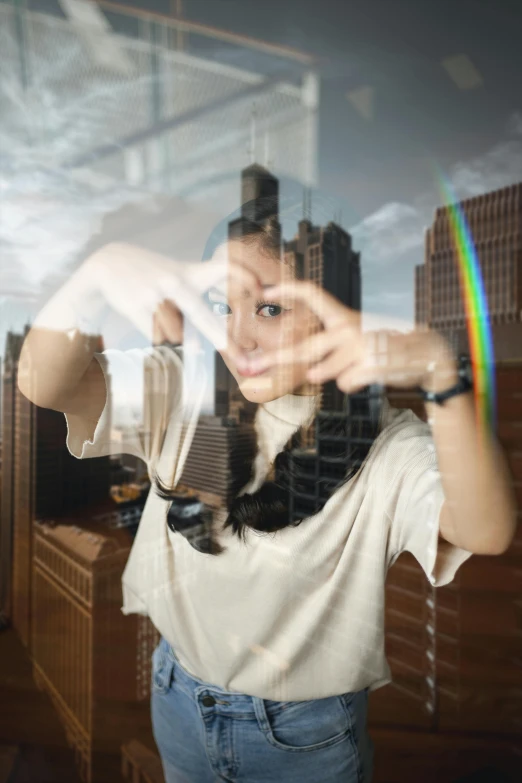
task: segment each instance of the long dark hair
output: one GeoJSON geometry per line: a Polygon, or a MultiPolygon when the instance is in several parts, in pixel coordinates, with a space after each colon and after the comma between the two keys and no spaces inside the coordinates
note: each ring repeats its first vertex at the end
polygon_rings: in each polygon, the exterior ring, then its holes
{"type": "MultiPolygon", "coordinates": [[[[336,400],[333,405],[324,405],[317,412],[310,428],[313,434],[313,445],[303,448],[301,441],[301,429],[297,430],[276,458],[270,472],[270,477],[255,492],[238,495],[238,491],[248,483],[248,476],[252,477],[256,448],[251,449],[249,465],[241,462],[241,478],[233,470],[226,519],[223,525],[245,542],[249,529],[262,533],[274,533],[287,527],[296,526],[320,511],[331,495],[342,485],[356,476],[364,462],[381,428],[382,393],[380,387],[367,387],[354,395],[342,395],[331,381],[323,389],[323,399],[336,400]]],[[[250,205],[244,205],[239,216],[232,223],[230,218],[218,225],[207,241],[203,261],[210,259],[219,245],[223,244],[232,234],[233,225],[237,237],[284,262],[281,251],[281,229],[279,221],[279,202],[269,196],[250,205]]],[[[176,532],[184,533],[186,526],[186,514],[180,516],[178,512],[179,493],[165,485],[156,473],[153,478],[156,494],[172,503],[169,515],[169,526],[176,532]]],[[[209,524],[209,534],[198,541],[194,547],[209,554],[219,554],[223,550],[209,524]]],[[[205,522],[204,512],[195,503],[199,516],[196,521],[205,522]]]]}

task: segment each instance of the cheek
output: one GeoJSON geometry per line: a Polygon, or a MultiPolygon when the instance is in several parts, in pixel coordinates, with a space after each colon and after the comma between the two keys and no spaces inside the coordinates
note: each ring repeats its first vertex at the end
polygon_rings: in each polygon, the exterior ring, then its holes
{"type": "Polygon", "coordinates": [[[275,349],[288,341],[286,334],[287,330],[282,321],[278,319],[268,319],[267,317],[266,322],[258,322],[256,333],[256,341],[259,347],[264,351],[269,351],[275,349]]]}
{"type": "Polygon", "coordinates": [[[273,319],[268,319],[266,324],[261,323],[258,328],[257,335],[257,341],[260,347],[264,350],[271,350],[283,345],[292,345],[304,339],[312,332],[308,320],[297,318],[291,312],[281,318],[273,319]]]}

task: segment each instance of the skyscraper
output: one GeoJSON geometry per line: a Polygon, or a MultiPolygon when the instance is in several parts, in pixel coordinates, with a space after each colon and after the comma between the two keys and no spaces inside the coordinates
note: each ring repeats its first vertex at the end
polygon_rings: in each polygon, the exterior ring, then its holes
{"type": "MultiPolygon", "coordinates": [[[[497,359],[522,357],[521,325],[522,321],[522,182],[502,189],[462,201],[460,205],[470,229],[482,273],[497,359]]],[[[459,275],[459,264],[452,232],[448,207],[438,207],[433,224],[425,234],[425,264],[417,267],[415,273],[415,319],[417,325],[425,325],[445,335],[457,351],[467,351],[466,316],[459,275]]]]}
{"type": "Polygon", "coordinates": [[[12,563],[13,535],[14,475],[15,403],[17,391],[17,365],[24,336],[8,332],[6,339],[3,367],[2,384],[2,474],[1,478],[2,484],[0,516],[0,609],[6,621],[11,617],[12,607],[12,563]]]}
{"type": "Polygon", "coordinates": [[[2,512],[2,542],[12,540],[12,547],[6,546],[4,558],[12,551],[11,587],[12,591],[11,607],[13,623],[25,646],[30,645],[31,595],[32,525],[35,518],[63,514],[95,503],[109,496],[110,464],[108,457],[80,461],[70,455],[66,446],[67,427],[62,413],[34,405],[18,390],[17,375],[28,370],[19,363],[21,346],[25,335],[8,334],[6,339],[4,386],[2,512]]]}
{"type": "MultiPolygon", "coordinates": [[[[314,513],[319,506],[326,501],[332,490],[349,469],[348,456],[352,451],[352,443],[355,436],[364,437],[368,423],[360,418],[365,416],[365,409],[355,397],[349,400],[338,388],[334,380],[322,386],[320,407],[313,426],[301,434],[291,453],[289,512],[292,519],[299,519],[314,513]]],[[[298,278],[312,281],[324,290],[332,294],[350,309],[361,311],[361,287],[360,254],[352,249],[352,237],[336,223],[330,222],[325,226],[316,226],[307,218],[298,223],[298,230],[294,239],[284,244],[285,260],[292,265],[298,278]]]]}
{"type": "MultiPolygon", "coordinates": [[[[353,250],[351,236],[336,223],[330,222],[325,226],[315,226],[308,218],[299,221],[297,235],[291,240],[284,243],[284,258],[295,270],[297,279],[310,280],[326,291],[332,294],[350,309],[361,311],[361,287],[360,254],[353,250]]],[[[332,381],[324,385],[321,408],[326,411],[342,408],[344,396],[332,381]]]]}
{"type": "Polygon", "coordinates": [[[231,239],[241,237],[245,230],[245,224],[249,221],[254,221],[260,225],[271,221],[280,231],[279,216],[279,181],[267,169],[258,164],[252,164],[241,171],[241,213],[240,217],[229,223],[229,235],[231,239]]]}
{"type": "MultiPolygon", "coordinates": [[[[374,702],[374,721],[392,720],[447,733],[458,748],[459,732],[494,733],[510,753],[508,738],[520,732],[521,697],[517,686],[521,676],[521,661],[511,653],[519,644],[519,627],[516,619],[520,604],[516,575],[520,570],[520,537],[517,533],[513,546],[501,558],[473,557],[458,572],[452,584],[434,590],[408,552],[403,554],[392,568],[387,583],[386,609],[387,649],[395,685],[376,694],[374,702]]],[[[522,380],[522,318],[522,185],[516,185],[461,202],[471,232],[480,264],[489,306],[494,344],[497,403],[497,435],[512,471],[513,487],[519,509],[521,505],[521,409],[519,397],[522,380]]],[[[468,351],[466,318],[447,206],[436,210],[434,223],[426,234],[426,263],[415,268],[415,322],[445,334],[456,351],[468,351]]],[[[423,418],[426,414],[417,394],[402,390],[391,390],[390,401],[395,407],[411,407],[423,418]]]]}
{"type": "Polygon", "coordinates": [[[34,523],[33,596],[34,608],[32,657],[35,680],[51,697],[74,751],[81,778],[86,783],[111,783],[118,778],[121,742],[147,731],[149,721],[150,667],[151,655],[159,637],[148,618],[138,615],[124,616],[121,611],[121,577],[133,542],[125,528],[109,528],[102,523],[95,524],[88,515],[77,514],[56,524],[51,521],[34,523]]]}
{"type": "MultiPolygon", "coordinates": [[[[241,172],[241,215],[229,224],[228,236],[232,239],[241,237],[249,230],[251,221],[267,226],[272,241],[284,260],[295,272],[297,278],[313,281],[354,310],[361,310],[360,255],[353,250],[351,236],[333,221],[322,227],[315,225],[308,219],[299,220],[296,234],[290,241],[283,242],[279,210],[279,182],[268,170],[257,164],[252,164],[241,172]]],[[[252,426],[249,420],[246,400],[234,393],[235,385],[217,350],[214,354],[214,416],[200,417],[181,481],[183,485],[195,491],[211,505],[226,505],[238,488],[231,485],[232,478],[238,479],[240,487],[249,479],[247,474],[240,476],[240,465],[249,466],[252,443],[252,426]]],[[[338,435],[333,436],[332,429],[343,427],[345,452],[349,451],[354,426],[361,430],[360,412],[357,401],[352,401],[350,412],[346,410],[345,396],[333,382],[323,385],[321,409],[315,428],[300,434],[292,453],[299,478],[290,489],[290,513],[296,516],[307,513],[321,501],[347,468],[332,447],[333,440],[338,443],[338,435]]]]}
{"type": "MultiPolygon", "coordinates": [[[[248,415],[246,401],[234,399],[234,384],[219,352],[211,351],[212,370],[209,380],[213,397],[212,415],[200,416],[181,479],[183,485],[193,490],[211,507],[217,508],[228,503],[233,495],[249,478],[248,471],[242,471],[241,466],[249,466],[253,441],[253,428],[248,415]]],[[[230,239],[240,238],[248,228],[249,221],[263,224],[270,222],[275,243],[282,241],[278,210],[279,182],[266,168],[253,163],[241,172],[241,207],[240,216],[229,223],[228,234],[230,239]]]]}

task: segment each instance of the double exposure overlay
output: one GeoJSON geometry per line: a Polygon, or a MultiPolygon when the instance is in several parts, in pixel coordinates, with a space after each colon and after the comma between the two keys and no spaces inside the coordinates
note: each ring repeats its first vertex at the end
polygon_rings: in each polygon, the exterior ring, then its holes
{"type": "Polygon", "coordinates": [[[0,782],[13,783],[233,783],[513,783],[521,779],[520,535],[518,525],[522,495],[522,82],[519,47],[522,9],[514,0],[367,0],[263,0],[0,0],[0,368],[0,704],[0,782]]]}

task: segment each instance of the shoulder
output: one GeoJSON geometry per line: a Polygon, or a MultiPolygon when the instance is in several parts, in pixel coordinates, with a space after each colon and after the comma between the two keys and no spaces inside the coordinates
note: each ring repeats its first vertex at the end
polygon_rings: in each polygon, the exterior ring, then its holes
{"type": "Polygon", "coordinates": [[[420,463],[428,465],[435,461],[435,450],[430,426],[419,418],[411,409],[395,409],[386,402],[383,411],[381,430],[369,455],[369,459],[374,469],[378,469],[391,479],[398,477],[399,473],[404,473],[414,466],[420,463]]]}

